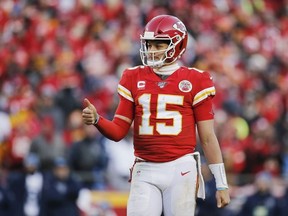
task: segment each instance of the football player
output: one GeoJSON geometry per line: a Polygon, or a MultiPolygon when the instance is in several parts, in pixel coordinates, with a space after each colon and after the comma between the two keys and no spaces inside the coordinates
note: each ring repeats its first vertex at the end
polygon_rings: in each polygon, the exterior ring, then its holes
{"type": "Polygon", "coordinates": [[[182,216],[195,214],[196,197],[206,198],[201,171],[199,153],[195,152],[196,142],[196,130],[198,132],[204,154],[209,164],[209,168],[215,177],[217,190],[216,194],[217,204],[219,208],[226,206],[230,201],[226,176],[220,147],[213,128],[214,120],[214,115],[212,107],[212,99],[215,94],[215,88],[211,76],[206,72],[197,69],[180,66],[177,60],[182,56],[186,49],[188,37],[185,25],[176,17],[168,15],[160,15],[149,21],[140,37],[141,42],[140,55],[144,65],[126,69],[123,74],[118,86],[118,92],[120,100],[117,110],[112,121],[104,118],[98,114],[95,106],[86,98],[84,102],[86,106],[82,114],[85,124],[94,126],[107,138],[118,141],[125,137],[132,123],[134,132],[135,163],[131,169],[131,187],[127,209],[127,216],[140,216],[144,215],[159,216],[163,210],[164,216],[182,216]]]}

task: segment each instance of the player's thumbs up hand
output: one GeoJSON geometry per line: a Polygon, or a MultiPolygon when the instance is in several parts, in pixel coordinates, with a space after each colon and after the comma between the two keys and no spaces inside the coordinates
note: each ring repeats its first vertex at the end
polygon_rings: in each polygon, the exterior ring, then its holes
{"type": "Polygon", "coordinates": [[[98,118],[97,110],[96,109],[92,103],[91,105],[91,103],[86,97],[84,100],[84,105],[87,106],[83,109],[82,113],[82,117],[85,124],[90,125],[94,124],[96,119],[98,118]]]}

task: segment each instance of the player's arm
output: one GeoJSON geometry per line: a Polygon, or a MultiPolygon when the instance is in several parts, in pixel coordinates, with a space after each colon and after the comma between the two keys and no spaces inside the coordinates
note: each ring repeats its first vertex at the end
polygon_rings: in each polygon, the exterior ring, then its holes
{"type": "Polygon", "coordinates": [[[125,105],[125,100],[120,100],[116,113],[112,121],[106,119],[98,114],[96,109],[94,105],[90,103],[89,99],[85,99],[84,102],[86,106],[83,110],[82,113],[82,117],[85,124],[90,125],[94,125],[103,135],[109,139],[116,141],[120,141],[122,139],[126,136],[128,132],[132,122],[133,112],[133,106],[131,102],[126,102],[126,104],[125,105]],[[122,113],[126,113],[123,116],[122,113]],[[130,117],[125,117],[128,116],[130,117]]]}
{"type": "Polygon", "coordinates": [[[228,189],[228,185],[222,155],[218,140],[214,131],[214,124],[211,98],[210,97],[194,109],[195,116],[197,116],[196,120],[197,124],[197,128],[201,144],[205,157],[207,160],[210,169],[215,178],[217,191],[216,195],[217,203],[217,207],[223,207],[227,205],[230,201],[228,189]]]}
{"type": "Polygon", "coordinates": [[[207,160],[209,164],[212,164],[223,163],[222,154],[219,145],[218,140],[214,132],[214,120],[212,119],[210,120],[206,120],[197,122],[197,127],[200,140],[203,151],[207,160]]]}

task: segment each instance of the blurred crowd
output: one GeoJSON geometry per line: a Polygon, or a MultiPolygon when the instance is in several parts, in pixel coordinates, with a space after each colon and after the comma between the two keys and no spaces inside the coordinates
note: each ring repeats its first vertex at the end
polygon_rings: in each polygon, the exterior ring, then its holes
{"type": "Polygon", "coordinates": [[[11,175],[23,171],[25,159],[32,153],[39,158],[39,171],[48,172],[53,171],[55,158],[64,157],[70,169],[84,187],[94,190],[128,190],[129,167],[133,162],[133,148],[130,134],[120,143],[115,143],[105,138],[94,128],[83,125],[81,117],[83,99],[87,98],[95,104],[100,114],[111,119],[118,99],[116,91],[118,81],[124,69],[141,64],[139,53],[139,37],[146,22],[156,15],[163,14],[173,14],[185,23],[189,33],[188,49],[182,59],[181,64],[209,71],[214,79],[217,92],[214,100],[215,118],[215,128],[223,153],[232,195],[232,210],[236,212],[248,196],[255,192],[255,177],[262,173],[268,173],[277,184],[272,192],[273,197],[284,197],[288,178],[288,0],[175,0],[171,1],[156,0],[1,0],[0,4],[0,184],[4,189],[11,175]]]}

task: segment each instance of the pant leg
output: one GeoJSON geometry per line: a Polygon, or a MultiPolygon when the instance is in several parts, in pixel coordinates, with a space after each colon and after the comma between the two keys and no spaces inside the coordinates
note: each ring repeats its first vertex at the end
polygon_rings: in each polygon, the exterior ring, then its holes
{"type": "Polygon", "coordinates": [[[193,156],[188,155],[175,161],[173,165],[175,170],[174,172],[174,176],[170,185],[163,191],[163,195],[164,215],[167,216],[192,216],[195,214],[196,200],[197,174],[196,162],[193,156]]]}
{"type": "Polygon", "coordinates": [[[131,186],[130,191],[127,207],[127,216],[160,216],[162,211],[162,194],[159,188],[154,184],[152,176],[154,175],[155,169],[148,164],[150,163],[136,163],[133,169],[132,176],[131,186]]]}

